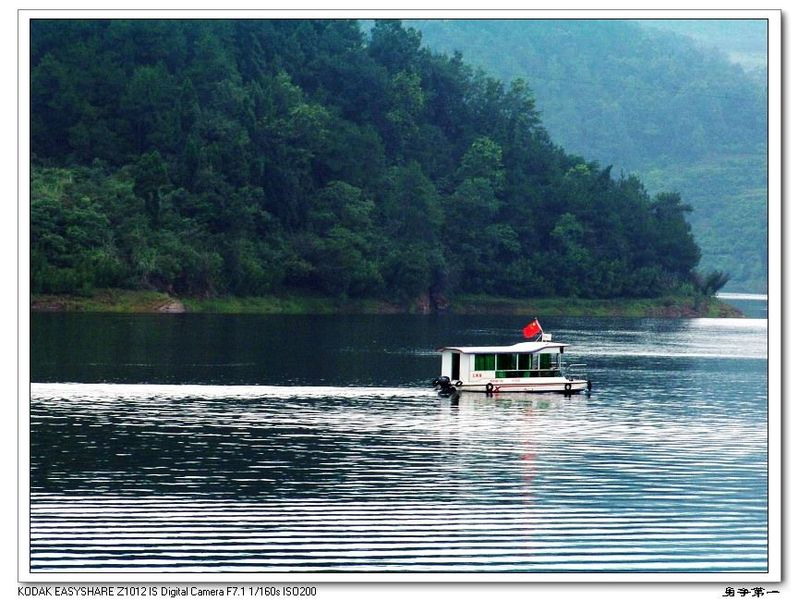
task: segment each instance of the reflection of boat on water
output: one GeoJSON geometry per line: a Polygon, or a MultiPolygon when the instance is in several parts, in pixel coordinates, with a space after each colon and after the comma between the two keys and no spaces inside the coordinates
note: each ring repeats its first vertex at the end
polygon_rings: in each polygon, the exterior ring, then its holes
{"type": "Polygon", "coordinates": [[[543,392],[555,392],[569,394],[591,390],[592,384],[585,372],[585,364],[567,364],[561,359],[568,344],[552,341],[551,334],[544,334],[536,319],[524,329],[525,337],[532,331],[531,336],[538,335],[538,340],[522,342],[507,346],[462,347],[450,346],[437,349],[441,354],[441,375],[433,381],[433,385],[444,396],[462,392],[477,392],[491,394],[514,392],[534,393],[543,392]]]}
{"type": "MultiPolygon", "coordinates": [[[[498,409],[502,409],[524,407],[528,410],[541,410],[546,411],[561,408],[568,399],[568,406],[572,407],[576,401],[562,392],[536,393],[523,392],[503,393],[493,393],[489,395],[482,393],[466,393],[462,395],[457,391],[447,395],[440,395],[442,406],[458,406],[461,412],[472,410],[484,411],[488,406],[498,409]]],[[[587,397],[580,394],[577,398],[587,401],[587,397]]]]}

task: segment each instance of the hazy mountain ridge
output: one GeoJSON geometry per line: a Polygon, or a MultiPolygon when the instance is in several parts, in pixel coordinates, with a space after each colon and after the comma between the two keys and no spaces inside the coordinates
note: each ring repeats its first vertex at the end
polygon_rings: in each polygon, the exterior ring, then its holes
{"type": "Polygon", "coordinates": [[[668,31],[680,36],[687,36],[693,39],[700,47],[718,49],[727,60],[739,65],[756,78],[763,78],[767,64],[767,37],[768,23],[765,19],[757,21],[747,20],[671,20],[652,19],[635,21],[643,27],[650,27],[663,31],[668,31]]]}
{"type": "Polygon", "coordinates": [[[422,33],[424,42],[437,51],[460,51],[466,59],[505,81],[520,77],[530,82],[542,120],[555,142],[570,150],[614,166],[614,174],[637,172],[652,191],[679,190],[695,212],[689,217],[703,252],[702,267],[727,270],[732,276],[728,289],[765,290],[766,229],[765,89],[756,85],[757,77],[727,60],[720,50],[708,49],[691,38],[631,21],[456,21],[410,21],[422,33]]]}

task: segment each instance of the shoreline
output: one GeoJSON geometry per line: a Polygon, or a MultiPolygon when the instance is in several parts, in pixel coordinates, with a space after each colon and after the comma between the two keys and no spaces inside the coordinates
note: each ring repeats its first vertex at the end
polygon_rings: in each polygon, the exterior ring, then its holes
{"type": "MultiPolygon", "coordinates": [[[[369,315],[394,314],[429,314],[435,312],[422,300],[403,304],[376,299],[347,300],[304,294],[291,294],[260,297],[232,297],[201,299],[177,298],[161,292],[107,289],[95,291],[91,296],[82,297],[69,295],[31,295],[30,312],[92,312],[160,314],[196,313],[219,314],[365,314],[369,315]]],[[[521,299],[472,295],[462,295],[451,299],[445,313],[468,315],[483,314],[505,314],[534,316],[640,317],[686,318],[709,317],[738,318],[744,316],[741,311],[716,297],[683,297],[673,296],[645,299],[632,298],[626,299],[533,298],[521,299]]]]}

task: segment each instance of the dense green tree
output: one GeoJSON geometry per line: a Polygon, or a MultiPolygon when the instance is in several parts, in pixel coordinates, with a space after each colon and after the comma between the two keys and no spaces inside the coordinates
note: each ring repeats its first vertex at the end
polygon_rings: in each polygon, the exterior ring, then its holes
{"type": "Polygon", "coordinates": [[[309,235],[305,259],[313,267],[309,275],[313,281],[329,294],[358,296],[382,292],[382,279],[376,259],[376,244],[372,219],[375,204],[365,197],[361,190],[344,182],[336,181],[330,183],[315,196],[313,206],[308,216],[309,235]]]}
{"type": "Polygon", "coordinates": [[[611,170],[555,147],[542,125],[531,87],[517,80],[507,86],[464,63],[462,57],[434,54],[423,48],[419,32],[396,21],[379,21],[367,37],[355,21],[294,20],[190,21],[42,21],[32,24],[31,107],[32,170],[31,195],[31,281],[34,292],[85,293],[102,286],[157,289],[180,295],[258,295],[296,288],[341,297],[382,297],[412,302],[426,296],[465,292],[511,295],[571,295],[593,297],[658,294],[690,283],[700,255],[685,219],[688,208],[677,193],[650,196],[636,177],[611,178],[611,170]]]}
{"type": "Polygon", "coordinates": [[[416,29],[403,27],[402,23],[397,20],[378,20],[371,32],[371,37],[369,45],[369,54],[379,64],[384,67],[392,74],[401,71],[415,71],[420,61],[421,34],[416,29]]]}
{"type": "Polygon", "coordinates": [[[651,208],[655,221],[655,230],[660,233],[654,240],[662,267],[667,271],[686,278],[700,259],[700,251],[691,234],[691,229],[685,218],[685,213],[690,212],[693,208],[683,203],[679,193],[659,193],[655,198],[651,208]]]}
{"type": "Polygon", "coordinates": [[[161,207],[161,199],[164,189],[169,183],[166,166],[159,152],[154,151],[149,153],[141,155],[134,168],[134,192],[139,198],[143,199],[145,211],[155,227],[159,226],[161,207]]]}

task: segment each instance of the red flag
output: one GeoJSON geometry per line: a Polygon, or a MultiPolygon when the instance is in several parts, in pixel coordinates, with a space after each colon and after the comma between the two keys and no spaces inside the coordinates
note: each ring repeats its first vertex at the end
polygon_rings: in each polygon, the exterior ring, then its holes
{"type": "Polygon", "coordinates": [[[522,333],[525,338],[532,338],[538,334],[542,333],[542,329],[536,317],[533,321],[523,328],[522,333]]]}

